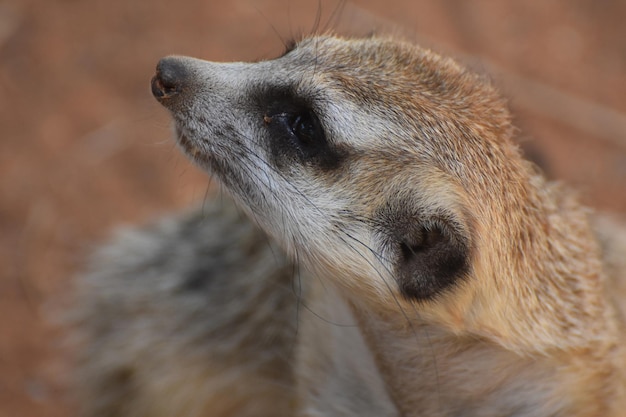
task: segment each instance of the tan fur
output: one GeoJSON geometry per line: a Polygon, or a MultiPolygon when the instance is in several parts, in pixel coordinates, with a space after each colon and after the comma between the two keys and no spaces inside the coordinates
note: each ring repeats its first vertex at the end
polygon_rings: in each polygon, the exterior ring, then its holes
{"type": "MultiPolygon", "coordinates": [[[[452,416],[618,416],[625,408],[624,293],[626,262],[626,232],[600,218],[590,225],[590,214],[567,188],[548,182],[522,156],[513,141],[514,131],[504,102],[488,82],[453,61],[404,42],[386,38],[344,39],[329,36],[306,39],[281,58],[250,64],[220,64],[173,56],[160,62],[152,91],[175,118],[178,142],[191,159],[221,179],[240,206],[308,272],[297,280],[305,287],[291,367],[280,375],[293,375],[296,388],[294,414],[305,416],[355,415],[452,416]],[[300,125],[313,112],[325,137],[312,124],[300,125]],[[440,257],[447,263],[429,262],[440,257]]],[[[236,310],[263,317],[265,310],[244,302],[236,310]]],[[[270,276],[256,283],[242,282],[266,289],[270,276]]],[[[247,356],[242,345],[231,354],[247,356]]],[[[271,410],[259,409],[259,415],[273,415],[271,410]]],[[[240,328],[253,326],[245,320],[240,328]]]]}

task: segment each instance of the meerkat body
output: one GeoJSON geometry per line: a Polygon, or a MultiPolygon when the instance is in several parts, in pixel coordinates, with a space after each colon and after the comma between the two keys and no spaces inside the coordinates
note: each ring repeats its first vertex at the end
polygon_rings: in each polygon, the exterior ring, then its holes
{"type": "MultiPolygon", "coordinates": [[[[549,183],[522,157],[512,141],[513,132],[506,106],[490,84],[453,61],[406,43],[384,38],[347,40],[328,36],[306,39],[274,61],[222,64],[175,56],[160,60],[152,86],[154,95],[174,116],[178,144],[198,165],[217,176],[241,207],[307,274],[301,277],[303,292],[293,341],[296,348],[281,378],[293,378],[295,390],[284,392],[294,415],[449,416],[581,416],[620,415],[624,406],[625,355],[622,312],[615,295],[623,284],[625,243],[600,230],[600,240],[590,225],[587,212],[565,188],[549,183]]],[[[271,272],[259,281],[241,278],[242,286],[270,287],[271,272]]],[[[242,303],[239,308],[256,317],[255,303],[242,303]]],[[[266,409],[258,409],[258,415],[277,415],[266,409]]],[[[264,306],[257,314],[268,320],[264,306]]],[[[216,320],[227,322],[228,311],[216,320]]],[[[219,346],[219,337],[207,343],[219,346]]]]}
{"type": "Polygon", "coordinates": [[[200,210],[165,219],[153,227],[124,231],[96,254],[91,271],[79,283],[77,294],[81,303],[74,317],[81,343],[76,392],[83,416],[146,416],[259,416],[259,410],[271,410],[274,416],[293,416],[294,378],[292,366],[296,342],[297,298],[292,286],[295,267],[258,229],[235,211],[229,200],[209,202],[200,210]]]}

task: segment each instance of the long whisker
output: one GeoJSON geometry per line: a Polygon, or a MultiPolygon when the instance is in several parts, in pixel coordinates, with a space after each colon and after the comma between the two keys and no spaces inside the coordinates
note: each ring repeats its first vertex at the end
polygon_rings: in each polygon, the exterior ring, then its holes
{"type": "Polygon", "coordinates": [[[330,28],[335,28],[338,24],[342,14],[345,8],[346,0],[340,0],[335,7],[326,22],[322,29],[321,33],[327,33],[330,28]]]}
{"type": "MultiPolygon", "coordinates": [[[[337,229],[337,231],[344,235],[347,239],[340,237],[340,239],[374,269],[381,280],[385,285],[396,305],[403,315],[413,333],[417,335],[409,316],[398,299],[392,285],[386,277],[379,267],[383,267],[388,277],[393,276],[393,273],[385,266],[388,261],[383,255],[349,233],[345,230],[337,229]],[[348,241],[348,239],[355,242],[360,246],[364,248],[375,256],[378,261],[378,266],[373,264],[364,254],[348,241]]],[[[243,172],[256,179],[255,183],[259,184],[263,184],[257,173],[253,172],[250,166],[244,163],[247,161],[255,167],[260,168],[259,162],[264,167],[270,170],[277,175],[295,192],[302,197],[313,209],[317,210],[320,215],[327,215],[316,205],[294,184],[280,171],[268,163],[245,144],[240,142],[238,146],[241,146],[243,151],[242,155],[237,155],[240,159],[240,166],[243,172]],[[251,154],[255,158],[250,158],[251,154]]],[[[380,221],[375,219],[353,215],[352,219],[371,225],[380,224],[380,221]]],[[[274,202],[280,204],[284,210],[288,210],[288,208],[283,200],[279,198],[275,191],[269,188],[264,189],[274,196],[274,202]]],[[[303,307],[307,307],[303,302],[303,307]]]]}

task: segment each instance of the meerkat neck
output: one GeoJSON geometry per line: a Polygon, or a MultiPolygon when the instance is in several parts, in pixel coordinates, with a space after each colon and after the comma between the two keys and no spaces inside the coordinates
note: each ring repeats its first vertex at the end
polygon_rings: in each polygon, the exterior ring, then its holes
{"type": "Polygon", "coordinates": [[[550,183],[529,163],[523,160],[517,148],[509,141],[498,141],[494,138],[489,141],[496,145],[480,150],[489,156],[476,171],[471,159],[462,162],[454,178],[463,187],[465,198],[463,205],[473,209],[469,215],[472,231],[472,267],[467,284],[454,289],[451,294],[443,294],[444,302],[437,300],[420,309],[454,332],[484,337],[520,354],[533,354],[559,350],[598,348],[597,344],[603,344],[607,349],[615,343],[617,333],[613,306],[605,302],[605,281],[599,248],[588,219],[588,211],[570,191],[559,185],[550,183]]]}
{"type": "Polygon", "coordinates": [[[520,355],[484,338],[455,334],[441,326],[417,319],[415,310],[405,310],[403,320],[389,320],[389,311],[374,311],[352,304],[353,311],[394,403],[403,415],[421,415],[438,416],[457,415],[462,409],[465,416],[508,415],[530,416],[541,415],[555,415],[567,411],[574,415],[610,415],[606,405],[608,396],[618,398],[619,393],[608,391],[602,379],[611,370],[605,366],[605,358],[598,354],[597,369],[588,369],[589,364],[578,360],[580,352],[573,351],[560,355],[520,355]],[[579,381],[580,376],[588,381],[585,392],[580,392],[579,381]]]}

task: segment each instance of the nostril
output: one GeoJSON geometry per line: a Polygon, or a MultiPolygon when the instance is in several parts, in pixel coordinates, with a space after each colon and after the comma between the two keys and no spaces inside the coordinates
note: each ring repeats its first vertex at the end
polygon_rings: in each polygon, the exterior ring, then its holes
{"type": "Polygon", "coordinates": [[[156,68],[156,75],[152,78],[151,86],[153,95],[158,99],[166,99],[180,93],[188,79],[188,71],[184,64],[178,59],[174,57],[167,57],[160,60],[156,68]]]}

